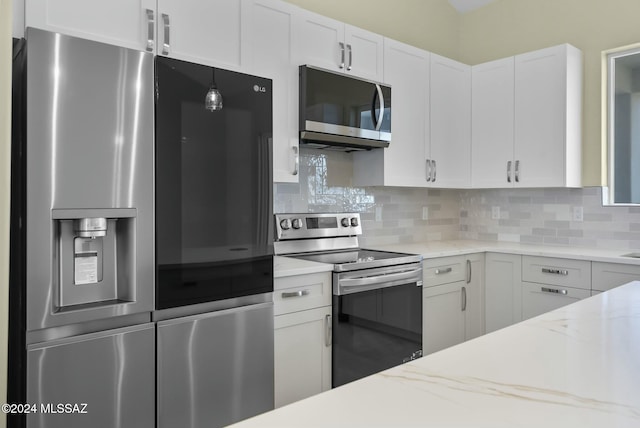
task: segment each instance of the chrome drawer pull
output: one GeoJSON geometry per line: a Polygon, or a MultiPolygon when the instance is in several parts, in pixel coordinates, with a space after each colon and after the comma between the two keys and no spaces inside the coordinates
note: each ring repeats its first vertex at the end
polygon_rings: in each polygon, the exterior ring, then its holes
{"type": "Polygon", "coordinates": [[[550,293],[566,295],[568,294],[568,291],[564,289],[559,289],[561,290],[555,289],[553,289],[545,287],[541,287],[541,291],[550,293]]]}
{"type": "Polygon", "coordinates": [[[310,294],[309,290],[298,290],[300,291],[290,292],[282,292],[281,294],[282,298],[287,298],[300,297],[305,296],[310,294]]]}
{"type": "Polygon", "coordinates": [[[325,314],[325,346],[327,347],[331,346],[332,342],[332,328],[331,315],[327,314],[326,316],[325,314]]]}
{"type": "Polygon", "coordinates": [[[566,276],[569,274],[568,270],[561,269],[543,268],[542,267],[542,272],[545,273],[561,275],[566,276]]]}
{"type": "Polygon", "coordinates": [[[435,274],[437,275],[449,273],[452,271],[452,267],[446,267],[448,268],[439,269],[435,269],[435,274]]]}

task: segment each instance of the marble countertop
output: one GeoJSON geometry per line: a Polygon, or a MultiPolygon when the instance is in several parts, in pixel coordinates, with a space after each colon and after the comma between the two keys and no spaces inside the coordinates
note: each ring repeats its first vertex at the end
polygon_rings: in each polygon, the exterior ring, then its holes
{"type": "Polygon", "coordinates": [[[323,272],[332,271],[334,266],[330,264],[309,261],[281,256],[274,256],[274,278],[323,272]]]}
{"type": "Polygon", "coordinates": [[[640,281],[631,283],[394,368],[238,423],[234,428],[297,427],[591,427],[640,427],[640,281]]]}

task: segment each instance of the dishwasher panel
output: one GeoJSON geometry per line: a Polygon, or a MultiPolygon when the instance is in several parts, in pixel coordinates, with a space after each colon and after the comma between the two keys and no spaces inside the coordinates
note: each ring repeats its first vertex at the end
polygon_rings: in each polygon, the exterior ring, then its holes
{"type": "Polygon", "coordinates": [[[80,428],[93,427],[154,428],[154,392],[155,376],[154,353],[155,329],[152,323],[136,326],[77,336],[29,345],[27,352],[28,377],[27,381],[28,389],[27,402],[38,405],[37,413],[27,414],[27,428],[80,428]]]}
{"type": "Polygon", "coordinates": [[[274,376],[273,303],[269,302],[157,322],[157,361],[158,373],[157,398],[158,428],[184,427],[197,428],[212,428],[228,425],[274,408],[274,376]]]}

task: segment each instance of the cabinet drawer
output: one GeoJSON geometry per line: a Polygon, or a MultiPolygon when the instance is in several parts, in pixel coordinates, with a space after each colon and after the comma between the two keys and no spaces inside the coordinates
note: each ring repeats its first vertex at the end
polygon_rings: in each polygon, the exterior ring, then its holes
{"type": "Polygon", "coordinates": [[[592,289],[599,291],[606,291],[635,280],[640,280],[640,266],[636,265],[630,265],[615,263],[593,262],[592,265],[592,289]]]}
{"type": "Polygon", "coordinates": [[[466,278],[466,260],[464,256],[455,256],[451,257],[445,257],[430,259],[425,259],[423,262],[423,275],[424,287],[428,287],[455,282],[467,279],[466,278]]]}
{"type": "Polygon", "coordinates": [[[522,281],[532,282],[585,289],[589,290],[591,287],[591,262],[582,260],[564,259],[543,257],[527,256],[523,256],[522,263],[522,281]]]}
{"type": "Polygon", "coordinates": [[[277,315],[329,305],[332,303],[332,288],[331,286],[332,276],[331,272],[323,272],[321,273],[275,278],[274,283],[274,313],[277,315]]]}
{"type": "Polygon", "coordinates": [[[553,285],[532,283],[524,282],[522,288],[522,319],[524,320],[550,311],[591,296],[591,291],[578,288],[551,286],[553,285]]]}

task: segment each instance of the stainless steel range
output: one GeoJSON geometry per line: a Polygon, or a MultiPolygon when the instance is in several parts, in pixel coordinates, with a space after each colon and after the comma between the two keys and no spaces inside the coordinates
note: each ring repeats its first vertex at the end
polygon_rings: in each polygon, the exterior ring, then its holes
{"type": "Polygon", "coordinates": [[[358,237],[362,232],[359,213],[314,214],[275,214],[277,239],[274,245],[276,254],[317,262],[333,264],[333,293],[332,386],[336,387],[422,356],[422,256],[418,255],[359,248],[358,237]]]}

